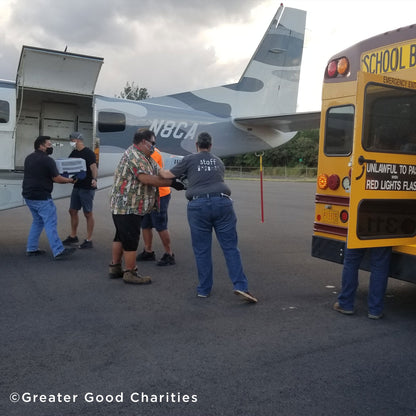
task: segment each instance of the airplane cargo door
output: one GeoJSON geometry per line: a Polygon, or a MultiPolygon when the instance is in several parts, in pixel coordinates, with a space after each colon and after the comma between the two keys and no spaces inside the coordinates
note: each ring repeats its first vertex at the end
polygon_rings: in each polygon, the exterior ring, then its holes
{"type": "Polygon", "coordinates": [[[17,86],[31,89],[92,96],[94,92],[95,87],[101,67],[103,63],[103,58],[55,51],[45,49],[23,46],[20,58],[17,75],[17,86]]]}
{"type": "Polygon", "coordinates": [[[103,62],[102,58],[38,48],[23,46],[19,63],[16,82],[18,91],[17,102],[18,113],[17,118],[15,153],[15,163],[16,169],[22,169],[25,158],[33,149],[33,141],[39,135],[50,136],[55,147],[53,158],[60,158],[67,157],[71,151],[68,138],[72,131],[77,130],[83,132],[85,144],[92,148],[95,134],[94,123],[93,96],[97,79],[103,62]]]}
{"type": "Polygon", "coordinates": [[[350,217],[348,223],[348,248],[387,246],[393,246],[416,243],[416,83],[387,76],[363,73],[358,73],[356,118],[352,160],[350,207],[350,217]]]}

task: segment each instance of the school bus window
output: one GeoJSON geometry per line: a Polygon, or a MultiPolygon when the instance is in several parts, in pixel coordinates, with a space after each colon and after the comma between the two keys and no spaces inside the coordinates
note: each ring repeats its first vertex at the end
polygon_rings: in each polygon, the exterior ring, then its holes
{"type": "Polygon", "coordinates": [[[358,238],[362,239],[389,238],[397,238],[412,237],[416,235],[416,200],[387,200],[361,200],[358,210],[357,233],[358,238]]]}
{"type": "Polygon", "coordinates": [[[101,111],[98,115],[98,130],[101,132],[120,132],[125,130],[126,126],[126,119],[123,113],[101,111]]]}
{"type": "Polygon", "coordinates": [[[9,122],[10,112],[10,107],[8,102],[6,101],[0,100],[0,123],[7,123],[9,122]]]}
{"type": "Polygon", "coordinates": [[[364,111],[363,118],[364,122],[363,131],[363,148],[368,151],[382,152],[387,153],[399,153],[416,154],[416,91],[400,88],[383,86],[376,84],[368,84],[366,89],[364,111]]]}
{"type": "Polygon", "coordinates": [[[324,153],[328,156],[342,156],[349,155],[352,150],[354,119],[354,106],[350,105],[335,107],[330,108],[327,112],[326,119],[326,124],[324,146],[324,153]]]}

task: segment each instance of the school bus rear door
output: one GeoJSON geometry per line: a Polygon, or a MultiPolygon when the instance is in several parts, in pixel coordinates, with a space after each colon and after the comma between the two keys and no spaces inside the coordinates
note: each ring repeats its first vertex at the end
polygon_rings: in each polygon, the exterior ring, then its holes
{"type": "Polygon", "coordinates": [[[349,248],[407,245],[416,243],[416,82],[402,80],[389,76],[364,73],[358,73],[356,116],[352,160],[350,205],[347,243],[349,248]]]}

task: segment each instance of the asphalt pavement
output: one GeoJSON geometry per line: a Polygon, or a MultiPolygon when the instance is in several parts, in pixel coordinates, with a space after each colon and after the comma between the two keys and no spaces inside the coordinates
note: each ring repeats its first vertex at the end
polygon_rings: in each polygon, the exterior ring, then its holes
{"type": "MultiPolygon", "coordinates": [[[[48,250],[45,256],[25,257],[25,242],[31,222],[29,210],[25,207],[0,212],[0,298],[1,302],[0,327],[1,378],[0,385],[0,416],[98,415],[215,416],[276,416],[331,415],[407,416],[416,415],[416,324],[416,285],[390,279],[386,297],[385,318],[377,322],[367,318],[368,273],[361,272],[355,316],[344,316],[331,309],[340,287],[341,266],[314,258],[310,255],[315,187],[314,183],[266,181],[264,185],[264,223],[261,222],[259,181],[231,180],[230,185],[238,219],[239,244],[250,290],[259,300],[258,304],[247,304],[234,295],[220,248],[214,238],[214,288],[210,298],[196,298],[196,270],[186,218],[186,200],[183,192],[174,191],[169,210],[169,226],[177,265],[158,268],[153,261],[138,265],[140,273],[152,276],[153,284],[145,286],[128,285],[107,276],[114,230],[108,206],[108,189],[96,193],[94,249],[79,250],[66,260],[54,261],[44,234],[39,247],[48,250]]],[[[69,234],[69,198],[56,200],[60,235],[63,240],[69,234]]],[[[158,258],[163,254],[159,238],[155,233],[154,246],[158,258]]],[[[80,217],[79,240],[85,239],[85,219],[80,217]]]]}

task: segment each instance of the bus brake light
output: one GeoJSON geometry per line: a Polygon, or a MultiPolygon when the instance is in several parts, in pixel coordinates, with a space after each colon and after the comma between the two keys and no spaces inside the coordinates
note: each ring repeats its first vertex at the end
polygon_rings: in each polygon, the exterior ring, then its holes
{"type": "Polygon", "coordinates": [[[338,175],[334,174],[333,174],[329,176],[328,181],[328,186],[331,190],[335,190],[339,188],[340,184],[340,179],[338,175]]]}
{"type": "Polygon", "coordinates": [[[331,61],[327,66],[326,73],[329,78],[334,78],[338,76],[339,75],[344,76],[348,75],[349,67],[349,62],[347,58],[346,57],[342,57],[331,61]]]}
{"type": "Polygon", "coordinates": [[[328,64],[327,69],[327,73],[330,78],[332,78],[336,77],[337,73],[337,63],[336,61],[332,61],[328,64]]]}

